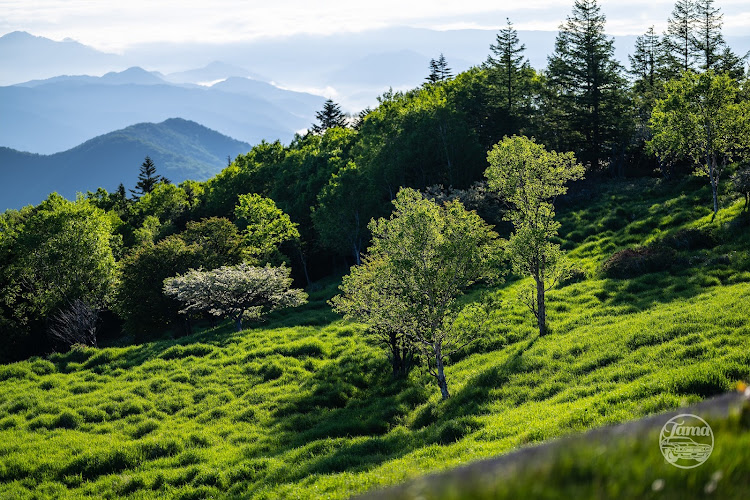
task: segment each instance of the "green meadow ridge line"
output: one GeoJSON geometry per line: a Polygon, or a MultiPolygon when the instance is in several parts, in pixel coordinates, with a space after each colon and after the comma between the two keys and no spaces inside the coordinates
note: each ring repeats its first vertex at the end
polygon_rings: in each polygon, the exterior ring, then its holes
{"type": "MultiPolygon", "coordinates": [[[[708,421],[709,425],[716,420],[723,420],[739,413],[746,419],[750,409],[750,388],[742,392],[732,392],[706,400],[696,404],[621,424],[594,428],[582,434],[568,436],[541,444],[526,446],[518,450],[492,458],[478,461],[442,472],[427,475],[403,484],[365,493],[354,498],[361,500],[404,499],[418,498],[422,499],[443,498],[443,492],[462,485],[489,485],[493,482],[510,481],[521,471],[527,472],[546,467],[551,463],[560,460],[572,446],[606,446],[619,440],[630,438],[641,440],[650,440],[654,451],[658,453],[658,441],[652,438],[669,419],[681,414],[694,414],[708,421]]],[[[710,459],[703,466],[711,468],[710,459]]]]}

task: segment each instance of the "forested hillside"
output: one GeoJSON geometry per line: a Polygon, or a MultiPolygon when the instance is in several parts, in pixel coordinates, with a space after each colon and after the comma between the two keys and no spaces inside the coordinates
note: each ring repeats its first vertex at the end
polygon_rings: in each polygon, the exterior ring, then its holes
{"type": "MultiPolygon", "coordinates": [[[[722,42],[720,13],[710,1],[679,0],[662,36],[652,30],[640,37],[627,69],[618,61],[596,0],[576,0],[543,70],[530,67],[511,21],[499,31],[485,62],[456,76],[442,53],[431,61],[422,87],[381,95],[378,106],[350,118],[328,99],[307,132],[288,144],[260,142],[209,180],[172,183],[164,166],[146,156],[136,183],[113,192],[98,188],[70,201],[53,192],[40,204],[0,215],[0,357],[8,365],[0,367],[0,490],[11,496],[51,495],[168,497],[343,497],[589,428],[635,419],[730,391],[750,378],[750,253],[750,88],[745,61],[722,42]]],[[[746,465],[722,459],[728,478],[747,478],[746,465]]],[[[726,425],[745,440],[746,423],[726,425]]]]}

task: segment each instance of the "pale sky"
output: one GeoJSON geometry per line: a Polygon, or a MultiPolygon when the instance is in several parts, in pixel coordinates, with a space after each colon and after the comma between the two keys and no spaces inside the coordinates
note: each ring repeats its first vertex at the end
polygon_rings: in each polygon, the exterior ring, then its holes
{"type": "MultiPolygon", "coordinates": [[[[343,31],[357,31],[390,26],[410,26],[443,29],[468,28],[497,29],[508,16],[519,30],[543,30],[554,31],[570,12],[574,0],[516,0],[503,2],[496,0],[381,0],[374,2],[346,0],[328,0],[316,3],[305,0],[248,1],[226,0],[193,0],[171,1],[147,0],[110,1],[102,0],[0,0],[0,35],[18,30],[58,40],[69,37],[102,50],[117,52],[137,44],[151,42],[232,42],[262,37],[309,33],[322,34],[343,31]]],[[[607,31],[612,35],[642,34],[652,23],[659,32],[663,29],[674,4],[673,0],[601,0],[600,4],[607,18],[607,31]]],[[[714,3],[724,12],[724,33],[730,35],[750,35],[750,0],[718,0],[714,3]]]]}

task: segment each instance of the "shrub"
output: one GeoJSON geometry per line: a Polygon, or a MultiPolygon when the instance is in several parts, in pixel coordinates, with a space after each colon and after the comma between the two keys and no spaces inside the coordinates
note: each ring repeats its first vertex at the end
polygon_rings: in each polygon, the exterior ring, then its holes
{"type": "Polygon", "coordinates": [[[673,268],[676,256],[676,253],[672,248],[660,246],[639,247],[626,249],[616,252],[606,260],[602,266],[602,271],[604,275],[610,278],[625,279],[633,278],[641,275],[654,272],[667,271],[673,268]]]}
{"type": "Polygon", "coordinates": [[[685,250],[708,249],[715,247],[718,242],[713,232],[704,229],[690,228],[682,229],[662,239],[661,244],[669,248],[677,250],[685,250]]]}

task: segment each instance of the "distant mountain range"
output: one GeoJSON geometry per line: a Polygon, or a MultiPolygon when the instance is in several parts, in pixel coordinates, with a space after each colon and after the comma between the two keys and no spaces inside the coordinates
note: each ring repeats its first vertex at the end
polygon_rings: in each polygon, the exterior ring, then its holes
{"type": "Polygon", "coordinates": [[[159,122],[173,116],[195,121],[224,134],[254,144],[264,139],[288,142],[297,131],[307,128],[315,119],[315,112],[322,108],[324,97],[281,89],[269,83],[237,76],[210,86],[168,83],[160,74],[133,67],[121,72],[110,72],[100,77],[86,76],[60,76],[0,88],[0,145],[23,151],[48,154],[66,150],[90,138],[140,122],[159,122]]]}
{"type": "Polygon", "coordinates": [[[66,151],[50,155],[29,154],[0,146],[0,211],[42,201],[50,192],[55,191],[68,198],[74,198],[76,193],[103,187],[111,192],[121,183],[130,188],[135,185],[140,165],[146,155],[151,157],[160,173],[175,183],[188,179],[203,180],[217,173],[226,166],[228,157],[232,159],[250,150],[250,144],[236,140],[191,121],[173,118],[160,123],[141,123],[97,137],[66,151]]]}

